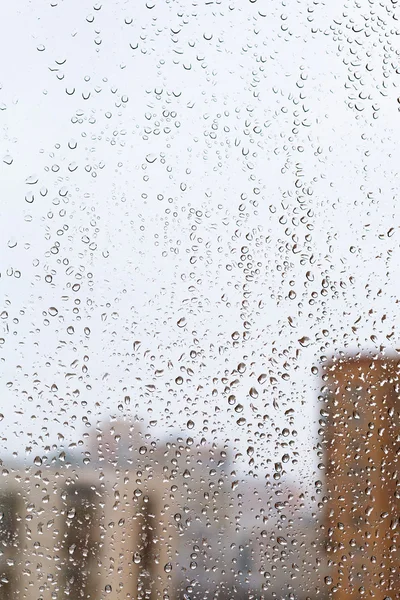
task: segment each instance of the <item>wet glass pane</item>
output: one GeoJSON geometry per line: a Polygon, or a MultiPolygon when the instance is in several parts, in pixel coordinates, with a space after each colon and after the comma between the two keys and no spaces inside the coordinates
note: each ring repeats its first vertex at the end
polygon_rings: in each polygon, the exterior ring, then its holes
{"type": "Polygon", "coordinates": [[[63,0],[19,1],[1,8],[0,147],[0,437],[0,599],[265,600],[400,599],[399,558],[399,339],[396,326],[399,301],[400,256],[397,188],[400,93],[399,7],[397,0],[350,0],[346,2],[251,0],[67,2],[63,0]]]}

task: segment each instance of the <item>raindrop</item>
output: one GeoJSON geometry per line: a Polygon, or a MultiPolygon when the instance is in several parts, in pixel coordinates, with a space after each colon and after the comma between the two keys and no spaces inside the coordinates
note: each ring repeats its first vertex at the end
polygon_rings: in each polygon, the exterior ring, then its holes
{"type": "Polygon", "coordinates": [[[33,175],[35,174],[28,176],[25,181],[26,184],[31,185],[35,185],[37,182],[38,184],[38,179],[37,175],[33,175]]]}
{"type": "Polygon", "coordinates": [[[278,544],[279,544],[283,546],[287,546],[287,542],[286,538],[285,538],[281,536],[277,537],[277,539],[278,544]]]}

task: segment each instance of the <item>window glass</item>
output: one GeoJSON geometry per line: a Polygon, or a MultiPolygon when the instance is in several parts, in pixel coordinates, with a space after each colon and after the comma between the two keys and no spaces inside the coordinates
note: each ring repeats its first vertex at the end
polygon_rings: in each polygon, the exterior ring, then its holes
{"type": "Polygon", "coordinates": [[[0,600],[134,599],[149,600],[277,600],[399,598],[399,338],[397,328],[400,270],[399,213],[397,193],[400,93],[399,0],[115,0],[109,1],[21,0],[1,6],[0,49],[3,58],[0,82],[0,385],[0,600]]]}

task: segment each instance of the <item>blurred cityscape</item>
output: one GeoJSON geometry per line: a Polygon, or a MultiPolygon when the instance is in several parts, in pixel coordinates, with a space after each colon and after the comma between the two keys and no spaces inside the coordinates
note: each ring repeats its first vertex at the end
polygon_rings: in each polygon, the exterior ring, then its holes
{"type": "Polygon", "coordinates": [[[29,600],[118,598],[188,600],[196,598],[243,599],[254,598],[303,600],[317,598],[399,598],[399,501],[398,457],[400,450],[398,360],[379,357],[341,356],[323,365],[320,405],[320,451],[326,477],[316,480],[312,496],[280,475],[285,467],[277,464],[272,472],[256,479],[237,475],[232,448],[187,435],[161,443],[126,419],[117,420],[108,427],[91,430],[84,453],[59,453],[45,463],[38,457],[30,467],[3,463],[0,493],[0,600],[23,598],[29,600]]]}

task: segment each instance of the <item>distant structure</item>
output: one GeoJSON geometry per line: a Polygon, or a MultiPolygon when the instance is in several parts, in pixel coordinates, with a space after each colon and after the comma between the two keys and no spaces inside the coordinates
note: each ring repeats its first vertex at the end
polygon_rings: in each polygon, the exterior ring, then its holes
{"type": "Polygon", "coordinates": [[[400,449],[400,366],[398,360],[379,357],[336,358],[325,366],[323,397],[325,405],[321,412],[325,425],[325,440],[327,457],[326,484],[326,499],[327,505],[325,525],[330,570],[325,577],[325,584],[336,600],[347,600],[365,598],[395,599],[400,597],[400,467],[399,459],[400,449]]]}
{"type": "Polygon", "coordinates": [[[11,600],[24,597],[29,600],[78,599],[118,598],[122,596],[127,599],[152,598],[174,598],[171,572],[177,546],[177,529],[169,512],[177,509],[169,486],[158,478],[149,478],[145,472],[141,478],[122,469],[118,472],[107,468],[96,470],[80,466],[55,468],[43,466],[10,471],[7,477],[7,485],[0,490],[0,600],[11,600]]]}
{"type": "Polygon", "coordinates": [[[30,466],[2,465],[3,475],[0,484],[0,600],[101,600],[229,600],[294,598],[298,600],[321,598],[320,571],[321,549],[315,520],[303,500],[301,490],[291,489],[284,481],[239,479],[232,468],[230,449],[226,445],[187,435],[166,440],[155,440],[130,421],[110,419],[110,423],[91,430],[87,445],[80,454],[60,452],[57,456],[37,457],[30,466]]]}
{"type": "MultiPolygon", "coordinates": [[[[172,442],[156,442],[126,421],[118,421],[93,433],[83,459],[65,454],[44,460],[38,457],[30,467],[4,468],[0,489],[0,600],[24,599],[29,600],[91,600],[123,598],[129,600],[175,600],[200,584],[213,587],[214,568],[229,552],[230,528],[234,527],[232,508],[229,504],[229,485],[226,472],[227,454],[223,448],[180,437],[172,442]]],[[[230,571],[225,579],[233,579],[230,571]]]]}

